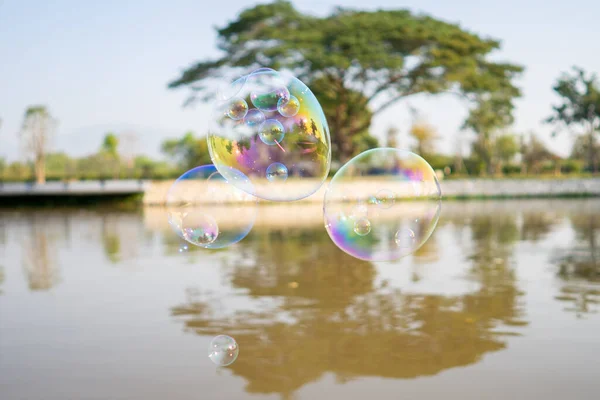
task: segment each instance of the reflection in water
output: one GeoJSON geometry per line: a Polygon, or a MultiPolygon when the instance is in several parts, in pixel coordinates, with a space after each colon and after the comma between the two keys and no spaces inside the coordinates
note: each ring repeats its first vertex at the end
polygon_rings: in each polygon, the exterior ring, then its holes
{"type": "Polygon", "coordinates": [[[42,215],[34,214],[29,217],[29,223],[27,224],[28,232],[22,236],[22,258],[23,268],[27,277],[28,285],[31,290],[48,290],[58,283],[59,277],[58,269],[56,261],[56,246],[54,242],[50,231],[51,227],[47,218],[42,215]]]}
{"type": "MultiPolygon", "coordinates": [[[[412,256],[395,263],[371,263],[350,257],[334,245],[323,228],[322,211],[305,205],[260,207],[254,230],[243,242],[215,252],[190,246],[189,252],[178,253],[182,241],[171,231],[162,209],[147,209],[140,213],[73,211],[0,212],[0,283],[0,386],[8,388],[8,398],[63,398],[56,388],[73,385],[73,390],[98,390],[98,398],[139,397],[152,381],[162,386],[164,375],[179,374],[168,398],[192,398],[186,387],[212,388],[220,395],[225,385],[233,391],[223,398],[248,398],[239,391],[261,395],[272,393],[283,398],[347,398],[336,394],[365,386],[377,398],[421,385],[465,390],[463,398],[502,398],[505,394],[477,396],[489,389],[489,379],[478,386],[471,381],[500,372],[507,387],[526,391],[535,385],[513,364],[526,369],[527,374],[549,382],[555,379],[577,398],[595,382],[585,354],[597,354],[599,342],[594,339],[600,300],[600,200],[530,201],[448,202],[431,240],[412,256]],[[209,339],[220,334],[231,335],[241,346],[237,362],[219,372],[205,355],[209,339]],[[407,381],[357,379],[367,377],[403,379],[426,376],[433,378],[407,381]],[[547,368],[547,361],[573,367],[560,372],[547,368]],[[17,379],[30,373],[37,385],[17,379]],[[336,388],[331,376],[339,383],[354,381],[352,385],[336,388]],[[191,333],[185,341],[180,338],[181,328],[191,333]],[[576,315],[587,319],[565,324],[576,315]],[[117,368],[124,386],[113,376],[117,368]],[[121,368],[126,357],[132,368],[121,368]],[[55,369],[57,356],[65,362],[55,369]],[[315,387],[327,395],[314,395],[315,387]],[[168,352],[159,351],[168,342],[168,352]],[[546,354],[548,359],[531,355],[546,354]]],[[[414,398],[441,398],[421,391],[414,398]]],[[[151,398],[165,398],[158,389],[151,398]]],[[[564,392],[542,398],[559,399],[564,392]]]]}
{"type": "MultiPolygon", "coordinates": [[[[243,242],[237,255],[224,259],[223,264],[232,285],[256,299],[280,300],[280,304],[272,310],[262,309],[223,315],[217,299],[188,292],[187,303],[172,308],[172,315],[183,320],[187,329],[202,335],[215,335],[224,332],[236,338],[244,353],[230,368],[235,374],[245,377],[249,393],[279,393],[286,399],[304,385],[319,378],[327,372],[334,373],[340,382],[363,376],[406,378],[436,374],[446,369],[475,363],[486,353],[500,350],[506,347],[505,335],[519,335],[517,327],[527,324],[514,272],[507,262],[519,233],[514,219],[484,214],[473,219],[468,226],[473,234],[474,248],[469,276],[479,284],[479,289],[471,293],[453,296],[413,294],[389,287],[386,283],[376,284],[377,271],[374,264],[353,258],[334,248],[321,228],[305,229],[300,231],[261,229],[243,242]]],[[[424,254],[436,254],[434,245],[424,254]]],[[[459,219],[452,223],[461,224],[463,220],[459,219]]]]}
{"type": "Polygon", "coordinates": [[[598,312],[600,301],[600,245],[600,206],[583,208],[579,213],[570,216],[571,225],[575,233],[575,238],[568,248],[560,250],[554,261],[559,265],[558,275],[564,282],[556,299],[563,302],[567,303],[566,311],[575,312],[577,316],[581,317],[585,314],[598,312]]]}

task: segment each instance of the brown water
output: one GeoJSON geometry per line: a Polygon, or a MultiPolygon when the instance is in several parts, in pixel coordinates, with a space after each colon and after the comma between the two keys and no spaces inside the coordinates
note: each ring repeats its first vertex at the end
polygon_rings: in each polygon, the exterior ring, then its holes
{"type": "Polygon", "coordinates": [[[0,399],[318,399],[598,399],[600,395],[600,200],[445,202],[437,230],[419,253],[394,263],[369,263],[349,257],[334,246],[323,228],[318,206],[263,209],[254,230],[243,242],[222,251],[178,251],[181,244],[168,227],[164,210],[150,209],[137,213],[39,210],[0,213],[0,399]],[[207,357],[208,342],[217,334],[230,334],[240,343],[240,358],[226,369],[214,366],[207,357]],[[271,218],[274,214],[288,216],[285,220],[271,218]]]}

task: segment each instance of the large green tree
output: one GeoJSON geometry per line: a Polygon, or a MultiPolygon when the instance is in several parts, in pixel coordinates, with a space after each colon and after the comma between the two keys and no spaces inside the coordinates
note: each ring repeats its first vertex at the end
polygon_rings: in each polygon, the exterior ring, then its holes
{"type": "Polygon", "coordinates": [[[232,22],[217,30],[219,48],[222,52],[222,58],[197,61],[169,84],[170,89],[188,85],[192,90],[192,96],[206,96],[207,81],[229,75],[239,69],[247,69],[263,66],[279,69],[289,69],[310,86],[322,104],[331,129],[333,151],[343,162],[355,152],[353,136],[362,134],[369,129],[372,117],[382,112],[404,97],[423,92],[436,93],[453,89],[469,96],[501,91],[511,98],[520,94],[512,82],[513,78],[523,70],[521,66],[489,60],[488,54],[500,48],[500,41],[481,37],[465,30],[458,25],[441,21],[430,16],[414,13],[404,9],[393,10],[362,11],[337,8],[329,15],[320,17],[300,12],[287,0],[245,8],[232,22]]]}
{"type": "Polygon", "coordinates": [[[561,103],[553,107],[553,114],[545,121],[554,124],[559,128],[578,129],[588,137],[588,161],[590,169],[597,173],[598,169],[598,161],[600,157],[595,150],[595,136],[599,132],[600,124],[600,82],[595,74],[588,74],[582,69],[574,66],[571,74],[565,73],[559,78],[553,87],[554,92],[561,98],[561,103]]]}

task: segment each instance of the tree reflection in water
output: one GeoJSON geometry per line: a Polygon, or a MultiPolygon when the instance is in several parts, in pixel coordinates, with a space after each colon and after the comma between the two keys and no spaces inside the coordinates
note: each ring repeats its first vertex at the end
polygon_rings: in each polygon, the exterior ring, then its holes
{"type": "Polygon", "coordinates": [[[586,314],[598,312],[600,301],[600,205],[589,202],[587,207],[583,207],[580,212],[570,216],[571,225],[575,233],[575,241],[565,249],[559,250],[553,260],[558,266],[558,275],[563,282],[560,292],[555,298],[568,304],[566,310],[574,313],[580,318],[586,314]]]}
{"type": "MultiPolygon", "coordinates": [[[[233,288],[242,289],[248,298],[277,300],[277,306],[272,309],[260,309],[224,315],[217,311],[219,300],[197,293],[188,293],[187,303],[172,308],[171,314],[185,323],[186,329],[201,335],[216,335],[225,333],[235,338],[240,345],[240,358],[228,368],[247,381],[246,390],[251,393],[278,393],[289,399],[297,389],[330,371],[340,381],[366,376],[409,378],[436,374],[445,369],[477,363],[484,354],[506,348],[506,335],[518,335],[518,326],[528,324],[523,319],[524,310],[515,276],[509,262],[513,245],[520,236],[513,212],[512,217],[487,215],[475,217],[466,224],[472,234],[469,277],[478,283],[476,292],[453,296],[405,293],[384,283],[376,285],[377,268],[373,264],[350,257],[336,248],[321,228],[282,231],[263,229],[248,237],[224,263],[223,267],[233,288]]],[[[455,226],[466,225],[460,215],[453,222],[455,226]]],[[[429,253],[437,251],[435,245],[428,248],[429,253]]],[[[439,257],[429,254],[427,259],[439,257]]]]}

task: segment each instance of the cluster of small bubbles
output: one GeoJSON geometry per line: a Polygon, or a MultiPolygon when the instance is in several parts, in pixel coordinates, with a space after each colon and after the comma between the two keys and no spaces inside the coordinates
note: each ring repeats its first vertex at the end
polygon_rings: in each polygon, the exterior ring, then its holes
{"type": "Polygon", "coordinates": [[[180,246],[178,251],[181,253],[187,252],[189,250],[188,246],[184,244],[185,245],[180,246]]]}
{"type": "Polygon", "coordinates": [[[211,361],[218,366],[227,366],[232,364],[237,358],[239,354],[239,347],[236,341],[232,337],[225,335],[219,335],[212,339],[209,345],[208,352],[208,356],[211,361]]]}
{"type": "Polygon", "coordinates": [[[285,134],[285,129],[281,123],[277,120],[273,119],[269,119],[262,123],[259,129],[259,136],[262,142],[268,145],[273,145],[277,144],[281,142],[285,134]]]}
{"type": "Polygon", "coordinates": [[[239,98],[234,98],[236,99],[232,99],[227,110],[227,116],[233,120],[237,121],[243,119],[247,115],[248,111],[248,106],[247,102],[243,99],[239,98]]]}
{"type": "Polygon", "coordinates": [[[277,109],[280,114],[285,117],[291,117],[295,116],[298,112],[300,108],[300,101],[294,96],[290,96],[289,99],[280,98],[278,102],[277,109]]]}
{"type": "Polygon", "coordinates": [[[267,167],[266,172],[266,177],[269,182],[284,181],[288,178],[288,170],[285,165],[281,163],[275,162],[267,167]]]}
{"type": "Polygon", "coordinates": [[[388,261],[398,259],[412,253],[424,244],[432,233],[438,221],[441,208],[441,191],[435,173],[429,164],[421,157],[411,152],[390,148],[378,148],[361,153],[339,169],[332,179],[325,195],[324,206],[325,227],[333,242],[342,250],[355,257],[366,260],[388,261]],[[400,208],[398,202],[403,202],[400,208]]]}
{"type": "Polygon", "coordinates": [[[218,171],[233,185],[245,191],[249,186],[240,184],[229,176],[229,170],[238,171],[245,175],[252,184],[250,194],[263,199],[279,201],[292,201],[307,197],[317,191],[328,176],[331,159],[331,141],[328,125],[322,108],[315,96],[305,84],[291,75],[266,68],[262,68],[236,80],[219,91],[207,138],[211,158],[218,171]],[[306,181],[300,185],[291,184],[288,177],[302,178],[306,181]],[[275,161],[283,165],[273,170],[275,161]]]}
{"type": "Polygon", "coordinates": [[[265,123],[265,116],[263,112],[258,109],[254,108],[249,110],[248,111],[244,120],[247,126],[252,127],[256,127],[260,126],[264,121],[265,123]]]}
{"type": "MultiPolygon", "coordinates": [[[[168,191],[165,201],[167,209],[169,223],[176,234],[188,243],[199,247],[210,248],[223,248],[241,240],[250,232],[257,214],[257,199],[244,191],[226,181],[213,165],[205,165],[187,171],[176,180],[168,191]]],[[[229,176],[240,185],[250,185],[248,178],[238,171],[229,171],[229,176]]],[[[187,251],[187,246],[180,248],[180,252],[187,251]]],[[[248,186],[247,191],[253,190],[248,186]]]]}

